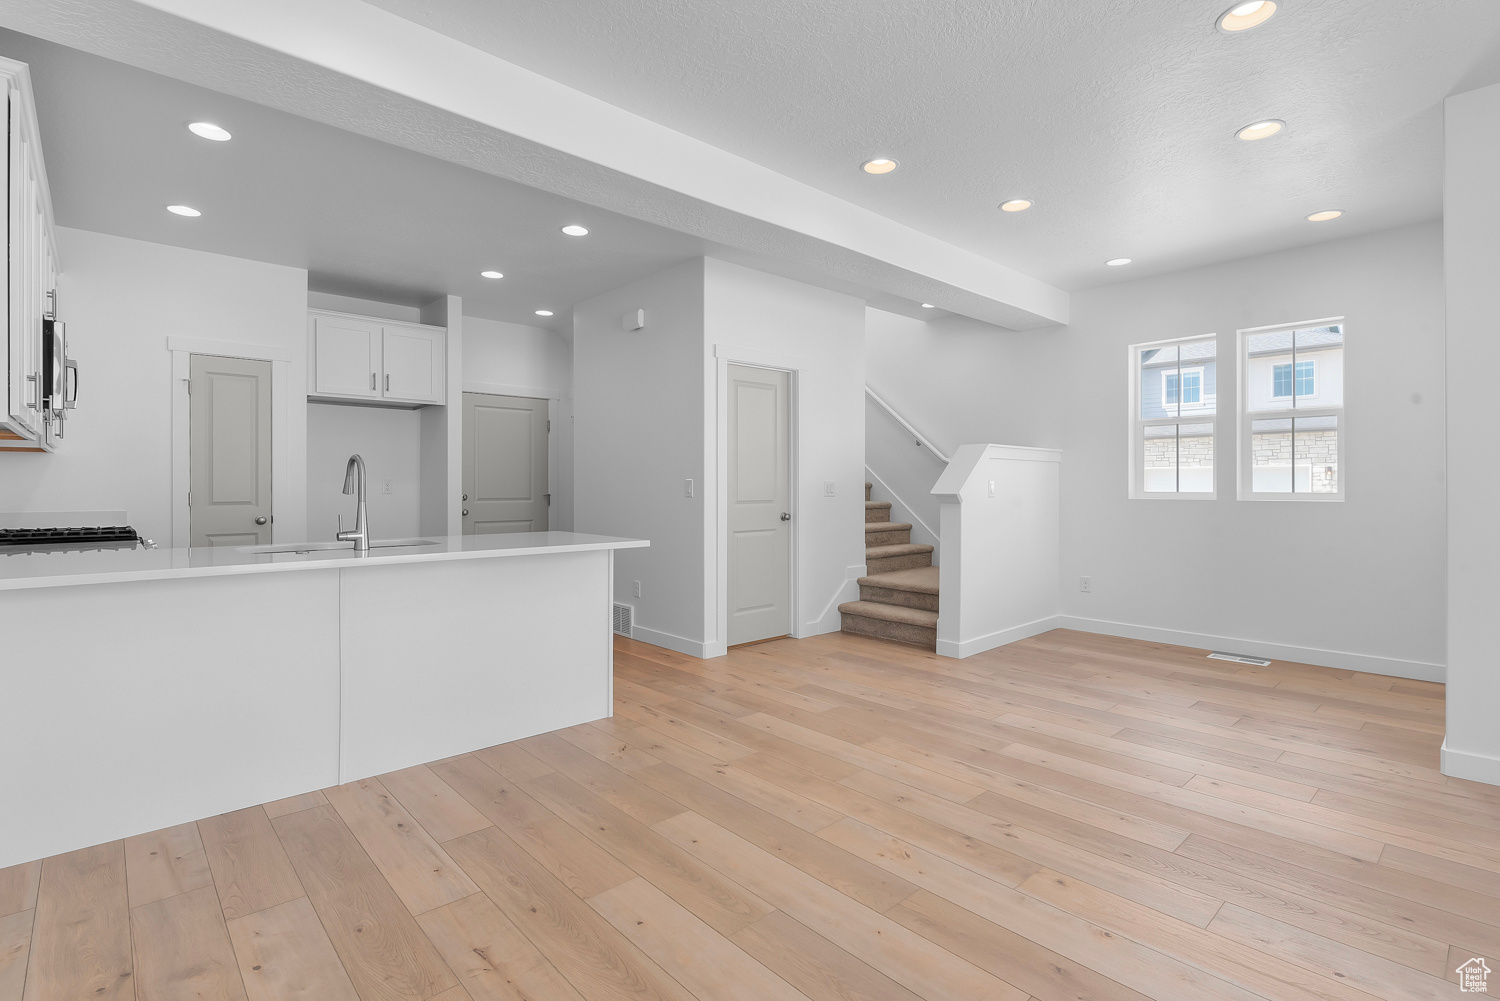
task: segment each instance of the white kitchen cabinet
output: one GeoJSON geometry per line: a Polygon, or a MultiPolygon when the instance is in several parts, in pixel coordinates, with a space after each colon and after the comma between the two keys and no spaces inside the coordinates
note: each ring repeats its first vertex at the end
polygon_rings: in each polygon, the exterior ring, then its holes
{"type": "Polygon", "coordinates": [[[381,331],[378,322],[335,316],[314,316],[312,324],[311,395],[377,399],[381,396],[378,382],[381,371],[381,331]]]}
{"type": "Polygon", "coordinates": [[[383,394],[388,399],[438,404],[443,402],[445,350],[446,331],[434,328],[383,325],[382,329],[383,379],[383,394]]]}
{"type": "Polygon", "coordinates": [[[52,451],[60,435],[61,396],[54,411],[44,402],[43,343],[43,320],[52,318],[56,305],[57,257],[49,192],[43,162],[27,65],[0,58],[0,90],[4,91],[6,152],[4,169],[7,222],[7,279],[0,293],[4,306],[3,408],[0,412],[0,451],[52,451]]]}
{"type": "Polygon", "coordinates": [[[444,328],[313,310],[309,319],[309,399],[405,407],[442,404],[445,400],[446,332],[444,328]]]}

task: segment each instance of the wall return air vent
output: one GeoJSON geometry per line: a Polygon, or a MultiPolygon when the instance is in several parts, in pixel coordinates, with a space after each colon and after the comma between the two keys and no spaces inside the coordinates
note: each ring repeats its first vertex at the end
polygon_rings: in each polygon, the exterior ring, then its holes
{"type": "Polygon", "coordinates": [[[617,603],[613,603],[613,632],[628,638],[632,637],[633,623],[633,606],[617,603]]]}
{"type": "Polygon", "coordinates": [[[1223,652],[1211,652],[1206,658],[1226,661],[1255,666],[1268,666],[1272,663],[1270,660],[1223,652]]]}

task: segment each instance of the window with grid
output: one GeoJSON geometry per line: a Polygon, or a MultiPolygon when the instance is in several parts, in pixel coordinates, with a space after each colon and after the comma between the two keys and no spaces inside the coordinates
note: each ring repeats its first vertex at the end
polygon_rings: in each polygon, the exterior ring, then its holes
{"type": "Polygon", "coordinates": [[[1243,499],[1342,500],[1344,495],[1343,461],[1344,324],[1338,319],[1279,327],[1240,331],[1240,360],[1242,380],[1239,452],[1239,496],[1243,499]]]}
{"type": "Polygon", "coordinates": [[[1175,497],[1211,498],[1215,495],[1214,440],[1216,405],[1216,340],[1211,336],[1131,346],[1131,473],[1130,496],[1138,498],[1175,497]]]}

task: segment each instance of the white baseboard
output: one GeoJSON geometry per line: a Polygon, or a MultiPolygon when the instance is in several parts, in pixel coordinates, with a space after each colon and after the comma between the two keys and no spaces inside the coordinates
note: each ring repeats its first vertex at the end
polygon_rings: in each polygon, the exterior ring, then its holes
{"type": "Polygon", "coordinates": [[[723,643],[708,643],[693,640],[663,631],[651,629],[637,624],[632,627],[632,638],[642,642],[658,646],[701,659],[725,655],[725,648],[723,643]]]}
{"type": "Polygon", "coordinates": [[[938,638],[936,646],[937,655],[960,659],[1043,633],[1059,627],[1057,616],[1050,616],[1035,621],[1011,627],[979,637],[959,642],[938,638]]]}
{"type": "Polygon", "coordinates": [[[1500,786],[1500,757],[1455,750],[1449,747],[1446,735],[1440,750],[1440,771],[1446,775],[1500,786]]]}
{"type": "Polygon", "coordinates": [[[846,579],[835,591],[818,616],[814,619],[803,622],[796,636],[800,638],[840,631],[841,627],[841,616],[837,609],[837,605],[859,599],[858,579],[866,574],[866,566],[862,564],[846,568],[846,579]]]}
{"type": "Polygon", "coordinates": [[[1446,670],[1443,664],[1398,659],[1373,655],[1283,644],[1066,615],[1059,615],[1055,627],[1197,648],[1225,651],[1272,659],[1409,679],[1445,683],[1446,670]]]}

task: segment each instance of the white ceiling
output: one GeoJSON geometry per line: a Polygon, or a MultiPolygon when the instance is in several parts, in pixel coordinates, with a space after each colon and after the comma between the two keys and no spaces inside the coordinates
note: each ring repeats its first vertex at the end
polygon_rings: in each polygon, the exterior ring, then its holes
{"type": "Polygon", "coordinates": [[[1433,218],[1441,211],[1442,99],[1449,93],[1500,80],[1500,4],[1492,0],[1285,0],[1269,23],[1240,35],[1221,34],[1213,22],[1231,0],[943,0],[549,0],[367,0],[374,5],[1050,283],[1073,289],[1433,218]],[[1256,144],[1236,141],[1235,129],[1268,116],[1287,120],[1284,134],[1256,144]],[[857,165],[876,154],[896,157],[902,168],[881,178],[862,174],[857,165]],[[995,206],[1014,196],[1036,201],[1028,213],[1002,215],[995,206]],[[1337,223],[1304,222],[1306,214],[1331,206],[1347,210],[1337,223]],[[1130,268],[1104,269],[1105,258],[1133,257],[1130,268]]]}
{"type": "Polygon", "coordinates": [[[30,63],[57,224],[306,269],[314,290],[418,306],[446,293],[463,296],[466,315],[558,328],[570,324],[572,304],[709,250],[705,241],[369,138],[32,37],[0,29],[0,55],[30,63]],[[185,124],[203,119],[221,124],[235,135],[228,143],[207,142],[188,133],[185,124]],[[202,218],[186,219],[166,213],[164,205],[181,203],[201,209],[202,218]],[[564,236],[559,227],[577,221],[591,230],[584,239],[564,236]],[[498,282],[477,273],[491,267],[505,274],[498,282]],[[551,321],[533,315],[538,307],[555,310],[551,321]]]}

